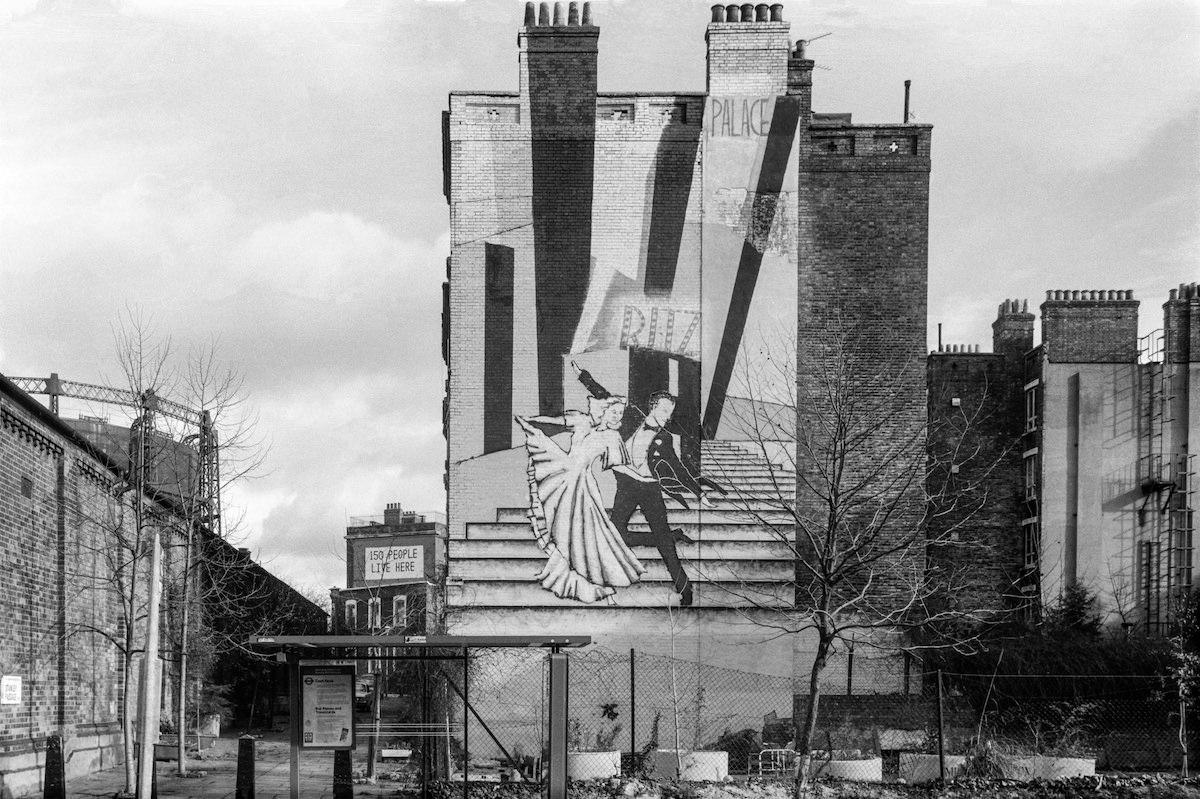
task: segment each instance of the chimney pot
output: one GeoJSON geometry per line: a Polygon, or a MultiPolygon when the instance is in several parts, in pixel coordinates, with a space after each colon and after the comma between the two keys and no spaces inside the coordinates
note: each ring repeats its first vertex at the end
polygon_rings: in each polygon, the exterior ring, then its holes
{"type": "Polygon", "coordinates": [[[551,24],[550,11],[550,6],[548,2],[542,2],[539,7],[538,26],[548,26],[551,24]]]}
{"type": "Polygon", "coordinates": [[[740,22],[740,6],[735,4],[731,4],[726,7],[726,22],[740,22]]]}
{"type": "Polygon", "coordinates": [[[711,9],[712,13],[712,17],[711,22],[716,23],[721,23],[725,21],[725,5],[713,5],[711,9]]]}
{"type": "Polygon", "coordinates": [[[768,4],[763,3],[755,6],[756,22],[770,22],[770,8],[768,4]]]}
{"type": "Polygon", "coordinates": [[[772,22],[783,22],[783,5],[780,3],[770,5],[770,18],[772,22]]]}
{"type": "Polygon", "coordinates": [[[569,3],[568,18],[568,25],[573,26],[578,26],[580,22],[579,5],[577,0],[573,0],[569,3]]]}
{"type": "Polygon", "coordinates": [[[1022,302],[1021,309],[1022,313],[1028,313],[1028,299],[1023,299],[1022,302]]]}
{"type": "Polygon", "coordinates": [[[1176,300],[1178,297],[1178,290],[1173,288],[1169,292],[1169,300],[1176,300]]]}
{"type": "Polygon", "coordinates": [[[740,9],[741,21],[745,23],[754,21],[754,5],[750,3],[743,3],[740,9]]]}
{"type": "Polygon", "coordinates": [[[562,27],[565,23],[563,12],[563,6],[561,2],[555,2],[553,12],[553,25],[557,27],[562,27]]]}
{"type": "Polygon", "coordinates": [[[536,8],[535,3],[531,1],[526,3],[525,8],[524,27],[534,27],[537,23],[536,8]]]}
{"type": "Polygon", "coordinates": [[[585,0],[583,5],[582,20],[582,25],[587,26],[593,25],[593,21],[590,0],[585,0]]]}

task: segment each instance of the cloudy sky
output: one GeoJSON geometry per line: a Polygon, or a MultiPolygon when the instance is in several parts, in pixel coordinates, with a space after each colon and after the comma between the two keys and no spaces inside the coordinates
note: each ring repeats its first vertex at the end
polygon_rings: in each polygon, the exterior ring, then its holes
{"type": "MultiPolygon", "coordinates": [[[[339,554],[347,516],[379,514],[389,500],[420,511],[442,509],[440,293],[448,250],[448,213],[442,194],[440,115],[452,89],[517,89],[516,35],[525,4],[507,0],[0,0],[0,373],[118,384],[111,328],[125,308],[140,309],[179,351],[210,343],[246,376],[246,391],[270,447],[263,473],[225,498],[228,510],[242,517],[240,539],[284,579],[319,592],[345,578],[339,554]]],[[[915,121],[935,124],[930,231],[930,343],[942,322],[945,342],[988,344],[996,306],[1007,297],[1039,302],[1048,288],[1133,289],[1141,301],[1144,333],[1161,325],[1161,304],[1171,286],[1200,279],[1200,0],[907,0],[790,0],[784,7],[794,37],[813,41],[815,111],[852,112],[857,122],[900,121],[904,79],[911,79],[915,121]]],[[[683,0],[595,0],[602,91],[703,91],[707,3],[683,0]]]]}

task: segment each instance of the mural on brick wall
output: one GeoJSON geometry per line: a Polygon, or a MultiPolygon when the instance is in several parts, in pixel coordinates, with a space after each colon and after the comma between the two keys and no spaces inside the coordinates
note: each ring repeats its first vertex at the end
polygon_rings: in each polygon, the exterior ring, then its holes
{"type": "Polygon", "coordinates": [[[515,416],[526,450],[530,528],[545,559],[536,581],[556,597],[588,603],[620,603],[620,593],[652,577],[685,608],[695,602],[694,580],[705,580],[703,570],[685,564],[701,561],[701,511],[727,495],[729,488],[702,470],[702,441],[718,437],[734,369],[763,321],[794,308],[795,212],[786,178],[800,107],[789,98],[713,98],[691,126],[684,125],[686,110],[671,118],[655,152],[645,201],[611,206],[601,202],[604,186],[623,185],[647,165],[626,159],[598,159],[579,174],[595,184],[578,193],[561,174],[544,190],[565,203],[570,195],[586,195],[591,207],[586,248],[577,237],[540,230],[561,221],[555,215],[534,219],[538,327],[538,375],[555,385],[539,387],[540,414],[515,416]],[[559,292],[556,287],[567,275],[586,276],[586,291],[559,292]]]}
{"type": "MultiPolygon", "coordinates": [[[[556,131],[566,113],[551,113],[535,95],[557,96],[530,77],[530,224],[494,223],[504,234],[480,236],[464,227],[458,256],[482,282],[458,295],[459,330],[471,330],[457,351],[479,359],[482,384],[451,435],[451,511],[464,524],[451,571],[465,575],[460,603],[553,606],[560,602],[633,607],[692,606],[731,600],[709,585],[717,580],[762,579],[727,563],[727,551],[757,563],[775,556],[752,532],[752,516],[733,508],[747,494],[713,465],[713,442],[729,438],[736,397],[729,394],[745,352],[761,352],[764,323],[795,318],[797,193],[793,156],[800,105],[792,96],[599,98],[594,118],[567,137],[556,131]]],[[[515,159],[498,155],[514,138],[476,147],[482,184],[499,197],[521,195],[522,184],[505,182],[515,159]]],[[[754,455],[727,447],[742,483],[771,477],[771,463],[742,464],[754,455]]],[[[464,181],[463,225],[478,225],[474,185],[464,181]]],[[[466,104],[461,129],[451,122],[450,133],[473,143],[471,107],[466,104]]]]}

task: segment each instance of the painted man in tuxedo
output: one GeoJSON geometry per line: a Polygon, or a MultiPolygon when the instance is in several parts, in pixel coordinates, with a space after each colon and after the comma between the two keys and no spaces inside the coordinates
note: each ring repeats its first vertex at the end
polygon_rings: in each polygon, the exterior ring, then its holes
{"type": "Polygon", "coordinates": [[[612,469],[617,483],[610,517],[614,526],[629,545],[648,544],[657,548],[680,598],[680,606],[691,606],[693,599],[692,587],[677,554],[675,535],[668,522],[664,493],[676,495],[686,486],[700,496],[700,486],[682,466],[675,452],[674,435],[664,429],[675,409],[675,398],[664,392],[656,392],[650,396],[648,414],[625,444],[632,463],[612,469]],[[629,532],[628,525],[631,517],[638,508],[642,510],[650,529],[649,533],[629,532]]]}
{"type": "MultiPolygon", "coordinates": [[[[651,394],[646,415],[624,440],[632,463],[613,468],[616,490],[610,515],[613,524],[628,545],[652,545],[659,551],[683,607],[693,603],[693,590],[676,551],[676,541],[692,542],[679,528],[672,529],[668,520],[664,494],[673,498],[687,509],[688,505],[683,496],[685,492],[694,494],[704,506],[709,503],[703,494],[707,485],[725,494],[723,488],[704,478],[698,478],[685,468],[677,455],[674,435],[666,429],[675,409],[676,400],[669,392],[659,391],[651,394]],[[649,532],[633,532],[628,529],[630,518],[639,507],[650,528],[649,532]]],[[[603,397],[610,393],[588,374],[572,363],[580,380],[593,396],[603,397]]]]}

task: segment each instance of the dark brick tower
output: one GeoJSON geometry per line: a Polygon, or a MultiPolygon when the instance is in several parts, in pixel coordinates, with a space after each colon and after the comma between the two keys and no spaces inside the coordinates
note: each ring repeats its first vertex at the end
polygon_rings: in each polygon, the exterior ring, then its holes
{"type": "Polygon", "coordinates": [[[532,215],[534,242],[539,399],[542,413],[557,413],[563,410],[563,354],[569,352],[586,296],[590,274],[596,116],[598,28],[592,24],[589,4],[570,3],[553,3],[541,3],[535,19],[533,3],[527,3],[525,24],[518,34],[521,112],[528,117],[532,155],[532,215]]]}
{"type": "MultiPolygon", "coordinates": [[[[912,457],[924,451],[926,411],[926,337],[929,185],[931,126],[905,123],[854,125],[849,114],[811,114],[801,125],[799,139],[798,322],[798,378],[801,390],[800,429],[814,429],[837,411],[825,401],[823,381],[844,380],[888,406],[879,422],[892,440],[912,441],[912,457]]],[[[923,507],[923,490],[913,483],[885,502],[913,525],[919,525],[923,507]]],[[[796,502],[808,516],[819,516],[820,497],[805,491],[803,478],[796,502]]],[[[803,97],[807,98],[808,86],[801,42],[792,65],[803,97]]],[[[871,453],[855,453],[850,468],[870,468],[871,453]]],[[[876,584],[882,593],[904,589],[900,584],[876,584]]],[[[817,469],[816,463],[803,463],[800,468],[817,469]]]]}

